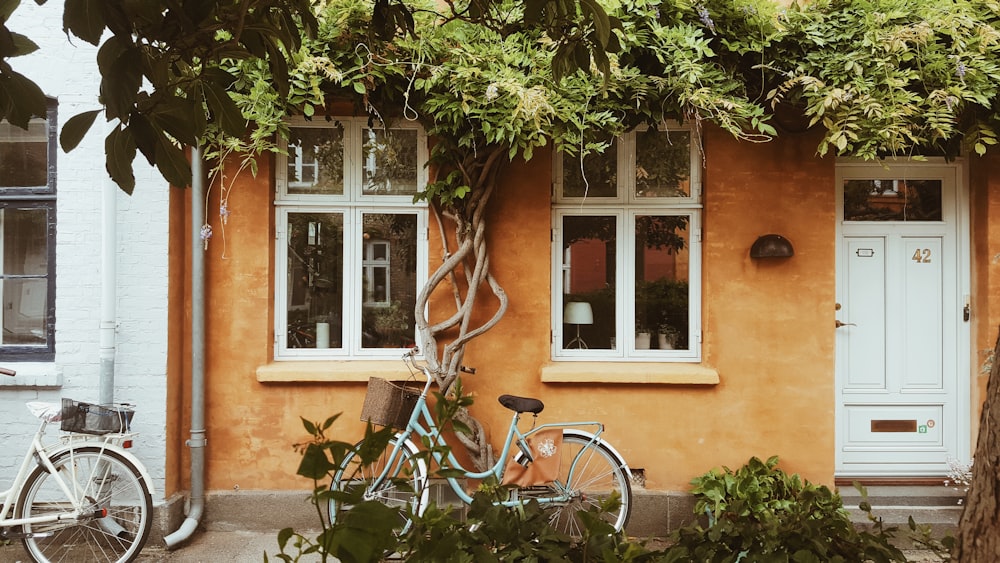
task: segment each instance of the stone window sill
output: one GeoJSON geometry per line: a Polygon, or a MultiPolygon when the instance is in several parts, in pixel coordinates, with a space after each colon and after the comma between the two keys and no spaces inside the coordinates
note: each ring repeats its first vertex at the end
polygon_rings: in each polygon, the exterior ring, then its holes
{"type": "Polygon", "coordinates": [[[545,383],[604,383],[649,384],[702,385],[717,385],[721,381],[717,370],[700,364],[659,362],[659,363],[592,362],[552,362],[541,367],[541,380],[545,383]]]}
{"type": "Polygon", "coordinates": [[[315,382],[366,382],[372,377],[378,377],[390,380],[409,380],[409,372],[400,360],[331,360],[329,361],[280,361],[259,366],[256,370],[257,381],[265,383],[315,382]]]}
{"type": "Polygon", "coordinates": [[[57,389],[63,386],[63,376],[61,368],[55,364],[46,362],[32,363],[10,362],[4,366],[17,371],[14,377],[0,376],[0,389],[10,388],[57,389]]]}

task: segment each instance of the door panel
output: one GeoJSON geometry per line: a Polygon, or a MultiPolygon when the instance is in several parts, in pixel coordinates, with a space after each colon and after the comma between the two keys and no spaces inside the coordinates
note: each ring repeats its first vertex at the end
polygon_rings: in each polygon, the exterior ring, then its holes
{"type": "Polygon", "coordinates": [[[885,237],[858,237],[847,239],[847,289],[845,301],[851,305],[838,316],[841,322],[847,323],[841,330],[851,335],[845,341],[847,363],[845,392],[886,390],[887,378],[885,358],[886,342],[885,319],[886,295],[885,237]]]}
{"type": "Polygon", "coordinates": [[[907,237],[904,241],[904,257],[909,256],[903,271],[903,298],[901,314],[903,318],[900,358],[902,365],[899,381],[901,391],[930,389],[943,390],[944,365],[942,355],[946,345],[943,340],[942,265],[944,263],[941,238],[907,237]]]}

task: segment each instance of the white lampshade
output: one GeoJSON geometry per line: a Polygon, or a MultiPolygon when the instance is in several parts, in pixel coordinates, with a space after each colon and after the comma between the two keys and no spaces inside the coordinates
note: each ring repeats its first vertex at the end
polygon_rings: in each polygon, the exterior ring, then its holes
{"type": "Polygon", "coordinates": [[[565,304],[564,311],[564,323],[570,324],[585,325],[593,324],[593,312],[590,303],[586,302],[570,302],[565,304]]]}

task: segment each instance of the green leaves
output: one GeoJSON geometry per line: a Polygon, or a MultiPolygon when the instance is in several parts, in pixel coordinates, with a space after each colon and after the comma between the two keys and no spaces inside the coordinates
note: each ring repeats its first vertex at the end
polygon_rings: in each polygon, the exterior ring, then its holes
{"type": "MultiPolygon", "coordinates": [[[[737,470],[728,469],[713,470],[692,480],[692,492],[696,497],[695,514],[709,514],[708,527],[695,523],[679,529],[674,536],[674,545],[667,551],[678,556],[666,560],[729,561],[792,561],[796,562],[845,561],[906,561],[905,557],[891,542],[895,530],[876,527],[874,533],[860,532],[855,528],[838,495],[825,486],[816,486],[796,475],[790,475],[778,468],[778,458],[774,456],[764,461],[754,457],[737,470]]],[[[870,508],[864,502],[860,508],[870,513],[870,508]]]]}
{"type": "Polygon", "coordinates": [[[65,0],[63,20],[63,28],[65,32],[71,33],[93,45],[98,45],[105,29],[105,21],[101,6],[108,3],[103,0],[65,0]]]}
{"type": "Polygon", "coordinates": [[[93,124],[96,118],[103,110],[94,110],[76,115],[66,121],[60,133],[60,144],[63,150],[68,152],[77,146],[93,124]]]}

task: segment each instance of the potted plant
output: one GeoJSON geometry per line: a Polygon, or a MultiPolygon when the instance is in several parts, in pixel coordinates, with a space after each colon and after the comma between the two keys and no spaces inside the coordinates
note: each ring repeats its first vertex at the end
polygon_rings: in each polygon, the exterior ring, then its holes
{"type": "Polygon", "coordinates": [[[652,334],[650,330],[641,319],[637,318],[636,322],[635,337],[635,349],[639,350],[642,349],[649,349],[650,347],[652,334]]]}
{"type": "Polygon", "coordinates": [[[680,333],[680,332],[670,324],[662,323],[657,327],[658,341],[658,348],[662,350],[670,350],[675,349],[680,333]]]}

